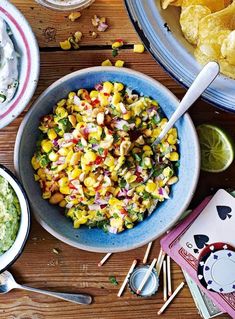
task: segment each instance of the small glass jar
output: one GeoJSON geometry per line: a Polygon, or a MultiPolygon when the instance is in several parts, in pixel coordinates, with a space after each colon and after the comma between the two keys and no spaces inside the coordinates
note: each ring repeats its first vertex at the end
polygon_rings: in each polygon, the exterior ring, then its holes
{"type": "Polygon", "coordinates": [[[36,0],[36,2],[48,8],[61,11],[62,11],[81,10],[91,5],[95,0],[36,0]]]}

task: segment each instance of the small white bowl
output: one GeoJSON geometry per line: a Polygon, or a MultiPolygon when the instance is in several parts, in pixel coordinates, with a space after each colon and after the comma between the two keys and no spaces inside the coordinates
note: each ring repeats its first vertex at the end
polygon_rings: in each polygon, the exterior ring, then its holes
{"type": "Polygon", "coordinates": [[[36,2],[50,9],[61,11],[69,11],[77,9],[77,10],[81,10],[86,8],[92,4],[95,0],[67,0],[63,1],[53,0],[36,0],[36,2]]]}
{"type": "Polygon", "coordinates": [[[0,176],[7,180],[14,190],[18,198],[20,204],[21,212],[20,225],[16,239],[10,249],[0,256],[0,272],[2,272],[15,262],[17,258],[21,255],[27,240],[29,234],[30,226],[30,211],[27,196],[22,186],[16,178],[7,168],[0,164],[0,176]]]}
{"type": "Polygon", "coordinates": [[[4,127],[14,120],[24,109],[30,101],[36,89],[39,76],[40,62],[39,50],[37,42],[30,25],[20,11],[12,4],[7,0],[0,0],[0,17],[3,18],[13,33],[12,37],[15,49],[19,54],[19,86],[13,99],[4,107],[0,108],[0,128],[4,127]]]}

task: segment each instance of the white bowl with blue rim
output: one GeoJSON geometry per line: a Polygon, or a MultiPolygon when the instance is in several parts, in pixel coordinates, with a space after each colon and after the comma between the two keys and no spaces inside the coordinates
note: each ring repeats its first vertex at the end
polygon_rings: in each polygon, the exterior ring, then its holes
{"type": "Polygon", "coordinates": [[[11,3],[7,0],[0,0],[0,16],[5,22],[12,34],[10,37],[13,43],[15,50],[18,55],[18,70],[19,76],[18,78],[19,84],[13,99],[3,106],[0,105],[0,128],[4,127],[13,121],[26,107],[29,103],[36,89],[39,76],[40,62],[39,50],[37,42],[33,32],[29,24],[21,12],[11,3]]]}
{"type": "MultiPolygon", "coordinates": [[[[161,7],[161,1],[149,0],[125,0],[126,7],[128,11],[131,20],[138,34],[146,47],[155,59],[174,79],[187,88],[190,86],[202,67],[197,61],[194,56],[194,47],[186,41],[182,33],[179,22],[180,11],[180,7],[168,7],[165,11],[161,7]]],[[[226,111],[235,112],[235,92],[234,88],[235,84],[235,80],[229,78],[220,74],[210,86],[202,95],[203,99],[216,106],[226,111]]]]}
{"type": "Polygon", "coordinates": [[[188,206],[194,193],[198,179],[200,167],[200,154],[197,136],[194,126],[188,114],[185,114],[176,124],[178,131],[180,142],[180,153],[179,182],[174,185],[169,199],[164,202],[155,209],[152,214],[143,221],[139,223],[132,229],[116,234],[106,233],[99,229],[90,229],[85,226],[74,230],[71,220],[65,217],[63,213],[63,209],[50,205],[47,201],[42,199],[40,187],[34,180],[34,172],[31,166],[31,159],[34,153],[39,131],[38,129],[40,118],[48,113],[52,112],[53,106],[61,99],[67,96],[70,91],[75,91],[82,87],[90,90],[98,83],[105,81],[116,81],[121,82],[138,92],[157,100],[168,118],[178,106],[178,100],[170,91],[158,82],[151,78],[141,73],[126,68],[104,67],[93,67],[71,73],[52,84],[38,99],[27,114],[22,123],[17,134],[14,157],[15,168],[18,173],[21,180],[30,200],[31,206],[36,218],[43,227],[50,233],[59,239],[68,244],[84,250],[98,252],[118,252],[133,249],[144,245],[160,236],[170,228],[179,218],[188,206]]]}
{"type": "Polygon", "coordinates": [[[19,225],[19,229],[15,240],[11,247],[5,252],[0,256],[0,272],[2,272],[12,265],[19,257],[23,251],[29,234],[30,228],[30,212],[28,200],[26,193],[21,184],[13,174],[13,173],[4,166],[0,164],[0,176],[4,178],[10,185],[13,189],[18,199],[20,206],[21,213],[19,225]]]}

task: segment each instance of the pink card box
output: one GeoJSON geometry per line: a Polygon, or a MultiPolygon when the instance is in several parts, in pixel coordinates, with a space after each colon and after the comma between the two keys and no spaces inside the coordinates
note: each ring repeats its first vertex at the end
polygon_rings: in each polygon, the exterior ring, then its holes
{"type": "Polygon", "coordinates": [[[207,197],[194,211],[179,224],[174,228],[165,236],[162,238],[161,243],[162,248],[181,268],[185,270],[188,274],[212,300],[223,312],[227,312],[232,318],[235,318],[235,293],[225,294],[221,294],[209,291],[201,285],[197,277],[197,272],[198,260],[183,248],[180,246],[179,241],[180,238],[186,231],[202,211],[209,202],[212,197],[207,197]]]}

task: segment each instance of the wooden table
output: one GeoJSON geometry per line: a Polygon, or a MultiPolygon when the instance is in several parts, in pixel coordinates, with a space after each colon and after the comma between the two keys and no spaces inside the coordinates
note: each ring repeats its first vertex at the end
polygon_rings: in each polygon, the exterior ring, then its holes
{"type": "MultiPolygon", "coordinates": [[[[0,297],[0,318],[8,319],[23,318],[41,319],[48,318],[94,318],[98,319],[135,318],[156,318],[159,309],[163,302],[161,289],[157,296],[147,299],[140,299],[133,295],[127,290],[121,298],[115,297],[120,286],[113,286],[108,279],[110,275],[114,275],[121,284],[134,257],[142,260],[146,246],[126,253],[114,254],[102,268],[98,268],[97,264],[104,255],[87,252],[73,248],[59,241],[46,232],[38,223],[33,220],[30,236],[23,254],[14,265],[11,270],[19,282],[39,288],[70,292],[86,292],[94,295],[94,303],[90,306],[79,306],[42,295],[20,291],[14,291],[7,295],[0,297]],[[60,254],[53,253],[53,248],[57,248],[60,254]]],[[[27,18],[31,25],[39,43],[41,52],[41,72],[39,84],[33,100],[37,98],[48,86],[61,77],[73,71],[87,67],[100,65],[102,61],[109,57],[113,61],[110,45],[116,37],[124,39],[127,45],[120,53],[118,58],[125,60],[127,67],[146,73],[161,82],[180,98],[186,91],[166,74],[147,52],[143,54],[134,54],[130,48],[133,44],[140,41],[129,20],[122,1],[118,0],[97,0],[90,8],[83,11],[82,16],[78,21],[73,23],[68,20],[68,14],[50,11],[41,7],[32,0],[11,0],[27,18]],[[83,31],[84,36],[80,50],[65,52],[61,51],[58,44],[77,30],[83,31]],[[91,17],[95,14],[107,17],[110,28],[94,40],[89,34],[95,29],[91,24],[91,17]]],[[[235,116],[218,110],[202,101],[198,101],[190,112],[195,124],[208,122],[220,125],[235,138],[234,124],[235,116]]],[[[196,194],[192,202],[192,207],[199,203],[204,197],[220,187],[231,187],[235,170],[234,164],[228,170],[220,174],[201,173],[200,179],[196,194]]],[[[200,318],[187,286],[180,293],[164,314],[164,318],[200,318]]],[[[13,170],[13,154],[15,139],[18,127],[27,111],[25,111],[11,125],[0,131],[0,162],[13,170]]],[[[174,289],[183,279],[182,272],[177,265],[173,264],[172,268],[173,284],[174,289]]],[[[159,240],[154,243],[150,258],[157,256],[159,249],[159,240]]],[[[222,318],[228,318],[225,314],[222,318]]]]}

